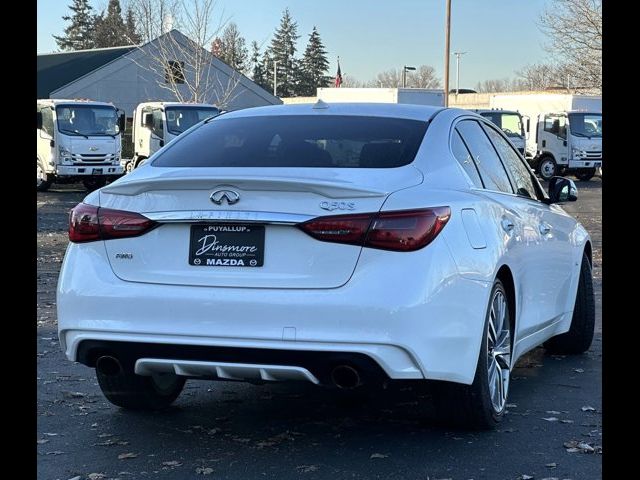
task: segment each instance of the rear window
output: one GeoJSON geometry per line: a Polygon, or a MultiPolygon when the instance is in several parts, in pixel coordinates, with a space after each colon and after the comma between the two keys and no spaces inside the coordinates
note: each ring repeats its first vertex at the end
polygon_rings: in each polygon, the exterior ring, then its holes
{"type": "Polygon", "coordinates": [[[403,166],[412,162],[425,134],[428,122],[405,119],[357,116],[305,115],[286,116],[282,115],[235,118],[220,117],[205,124],[173,142],[168,148],[158,154],[152,165],[159,167],[303,167],[348,168],[390,168],[403,166]]]}

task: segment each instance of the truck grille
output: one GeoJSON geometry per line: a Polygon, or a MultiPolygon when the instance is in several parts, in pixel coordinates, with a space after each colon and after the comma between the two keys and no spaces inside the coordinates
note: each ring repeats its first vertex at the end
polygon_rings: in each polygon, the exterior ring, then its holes
{"type": "Polygon", "coordinates": [[[74,163],[83,163],[108,162],[112,162],[116,158],[115,154],[73,154],[72,157],[74,163]]]}
{"type": "Polygon", "coordinates": [[[602,152],[600,151],[586,151],[586,156],[583,158],[592,159],[601,159],[602,157],[602,152]]]}

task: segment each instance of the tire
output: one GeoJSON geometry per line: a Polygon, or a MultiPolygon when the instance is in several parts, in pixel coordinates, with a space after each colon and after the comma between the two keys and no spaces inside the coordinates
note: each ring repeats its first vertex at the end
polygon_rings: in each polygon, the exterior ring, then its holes
{"type": "Polygon", "coordinates": [[[130,173],[133,171],[134,167],[134,161],[132,160],[126,164],[125,171],[126,173],[130,173]]]}
{"type": "Polygon", "coordinates": [[[169,377],[161,376],[156,377],[150,376],[141,376],[128,371],[110,375],[95,371],[98,382],[103,394],[109,402],[124,409],[135,410],[156,410],[166,408],[172,404],[180,394],[185,384],[185,378],[174,375],[169,377]]]}
{"type": "Polygon", "coordinates": [[[484,430],[493,428],[502,420],[506,407],[510,377],[512,342],[512,332],[511,311],[508,296],[501,281],[496,279],[492,290],[486,316],[480,351],[473,383],[468,385],[446,382],[438,382],[434,397],[437,417],[448,426],[484,430]],[[497,344],[501,348],[493,348],[497,344]],[[496,350],[501,352],[498,356],[496,350]]]}
{"type": "Polygon", "coordinates": [[[571,325],[569,331],[551,338],[543,344],[548,353],[565,355],[568,354],[581,354],[588,350],[591,345],[594,336],[595,320],[595,301],[592,276],[592,269],[588,257],[583,254],[579,281],[571,325]]]}
{"type": "Polygon", "coordinates": [[[93,177],[95,178],[90,178],[83,180],[83,184],[88,191],[93,191],[102,187],[106,184],[106,178],[100,177],[93,177]]]}
{"type": "Polygon", "coordinates": [[[46,173],[41,163],[37,160],[37,191],[42,192],[47,191],[50,187],[52,183],[50,176],[46,173]]]}
{"type": "Polygon", "coordinates": [[[538,166],[538,170],[540,175],[543,180],[548,181],[557,174],[558,168],[556,163],[552,156],[544,156],[540,161],[538,166]]]}
{"type": "Polygon", "coordinates": [[[579,172],[575,174],[576,178],[577,178],[581,181],[589,181],[596,174],[596,170],[597,169],[594,168],[590,169],[586,169],[579,172]]]}

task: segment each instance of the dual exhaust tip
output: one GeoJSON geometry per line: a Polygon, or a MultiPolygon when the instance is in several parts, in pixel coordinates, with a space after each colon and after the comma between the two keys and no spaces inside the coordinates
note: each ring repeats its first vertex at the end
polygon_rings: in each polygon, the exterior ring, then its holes
{"type": "MultiPolygon", "coordinates": [[[[354,368],[348,365],[338,365],[331,372],[331,380],[334,385],[341,389],[354,389],[362,384],[361,378],[359,372],[354,368]]],[[[96,362],[96,371],[102,375],[111,376],[120,374],[123,370],[122,365],[117,358],[109,355],[99,356],[96,362]]]]}

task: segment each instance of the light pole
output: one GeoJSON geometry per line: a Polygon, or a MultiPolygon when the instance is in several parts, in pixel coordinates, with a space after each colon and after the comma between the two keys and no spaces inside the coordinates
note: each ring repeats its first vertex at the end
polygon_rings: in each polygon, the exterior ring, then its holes
{"type": "Polygon", "coordinates": [[[405,88],[406,88],[406,72],[409,71],[415,71],[416,69],[416,67],[408,66],[404,65],[406,66],[403,66],[402,87],[405,88]]]}
{"type": "Polygon", "coordinates": [[[273,73],[274,77],[273,94],[274,96],[278,96],[276,95],[277,87],[277,66],[278,60],[274,60],[273,63],[274,64],[273,69],[274,67],[273,73]]]}
{"type": "Polygon", "coordinates": [[[451,0],[446,0],[446,15],[445,38],[445,58],[444,81],[444,87],[445,91],[444,98],[444,106],[448,108],[449,100],[448,102],[449,92],[449,70],[450,48],[450,27],[451,5],[451,0]]]}
{"type": "Polygon", "coordinates": [[[468,52],[455,52],[452,54],[456,56],[456,101],[459,91],[459,68],[460,60],[461,56],[467,53],[468,52]]]}

